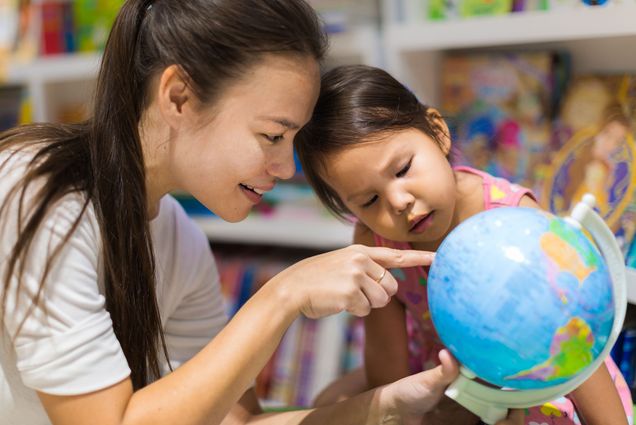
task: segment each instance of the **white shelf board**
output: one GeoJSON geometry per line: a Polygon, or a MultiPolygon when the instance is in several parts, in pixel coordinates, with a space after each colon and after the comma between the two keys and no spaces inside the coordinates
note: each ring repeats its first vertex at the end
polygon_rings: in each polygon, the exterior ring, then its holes
{"type": "Polygon", "coordinates": [[[351,244],[354,226],[345,224],[335,219],[317,219],[313,220],[286,218],[266,218],[259,216],[250,216],[246,219],[237,223],[229,223],[217,218],[210,217],[192,216],[193,220],[198,224],[211,241],[270,245],[329,250],[344,247],[351,244]]]}
{"type": "Polygon", "coordinates": [[[353,63],[363,63],[368,65],[381,66],[381,60],[380,33],[375,27],[368,25],[353,28],[349,31],[341,33],[333,33],[328,35],[329,41],[328,59],[336,60],[336,62],[349,63],[353,58],[353,63]]]}
{"type": "Polygon", "coordinates": [[[84,54],[66,54],[41,57],[27,62],[11,61],[8,67],[5,77],[1,83],[18,84],[67,82],[81,80],[88,80],[96,78],[98,72],[101,59],[101,54],[97,53],[88,53],[84,54]]]}
{"type": "Polygon", "coordinates": [[[581,5],[572,9],[565,8],[548,11],[529,11],[500,16],[480,17],[442,21],[423,21],[418,23],[394,24],[387,25],[387,48],[402,51],[429,51],[510,45],[543,43],[630,36],[636,36],[636,2],[620,4],[612,4],[600,7],[588,7],[581,5]]]}

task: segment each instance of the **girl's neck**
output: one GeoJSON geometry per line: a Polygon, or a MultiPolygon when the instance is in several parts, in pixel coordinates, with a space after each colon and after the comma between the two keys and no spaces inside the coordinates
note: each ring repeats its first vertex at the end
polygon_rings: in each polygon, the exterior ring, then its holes
{"type": "Polygon", "coordinates": [[[456,189],[456,201],[452,219],[449,227],[443,236],[438,240],[427,242],[416,242],[412,243],[412,247],[419,250],[436,251],[445,237],[459,224],[468,218],[484,210],[483,180],[479,175],[464,171],[455,171],[456,189]]]}

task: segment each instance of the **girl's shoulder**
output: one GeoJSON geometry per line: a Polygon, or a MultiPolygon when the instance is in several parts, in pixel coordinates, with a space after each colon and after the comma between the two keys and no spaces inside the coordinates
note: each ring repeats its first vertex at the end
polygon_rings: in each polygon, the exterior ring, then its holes
{"type": "Polygon", "coordinates": [[[527,196],[536,202],[536,198],[531,189],[509,181],[503,178],[494,176],[488,173],[468,167],[455,167],[455,171],[462,172],[480,177],[483,191],[483,203],[484,209],[488,209],[506,206],[518,206],[523,198],[527,196]]]}

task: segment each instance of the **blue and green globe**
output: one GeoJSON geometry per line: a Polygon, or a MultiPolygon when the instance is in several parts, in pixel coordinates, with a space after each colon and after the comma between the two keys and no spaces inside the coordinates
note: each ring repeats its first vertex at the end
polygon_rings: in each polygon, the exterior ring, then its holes
{"type": "Polygon", "coordinates": [[[496,386],[517,389],[544,388],[559,384],[575,376],[598,357],[609,338],[614,318],[612,286],[608,269],[598,250],[583,232],[559,217],[532,208],[499,208],[482,212],[466,220],[451,232],[441,245],[429,273],[428,296],[433,323],[442,341],[462,364],[482,379],[496,386]]]}

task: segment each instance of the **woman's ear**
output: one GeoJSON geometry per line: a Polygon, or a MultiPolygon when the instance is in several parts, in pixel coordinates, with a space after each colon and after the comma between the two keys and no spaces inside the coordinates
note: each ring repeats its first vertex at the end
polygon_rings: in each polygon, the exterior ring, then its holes
{"type": "Polygon", "coordinates": [[[183,118],[184,110],[184,105],[192,99],[191,92],[186,81],[182,70],[176,65],[172,65],[163,70],[160,76],[156,94],[157,94],[157,101],[162,117],[172,128],[178,128],[183,118]]]}
{"type": "Polygon", "coordinates": [[[446,122],[443,118],[441,114],[437,109],[433,108],[428,108],[426,112],[427,116],[431,123],[436,134],[438,140],[441,144],[441,148],[443,152],[446,156],[450,153],[451,147],[451,140],[449,128],[446,122]]]}

